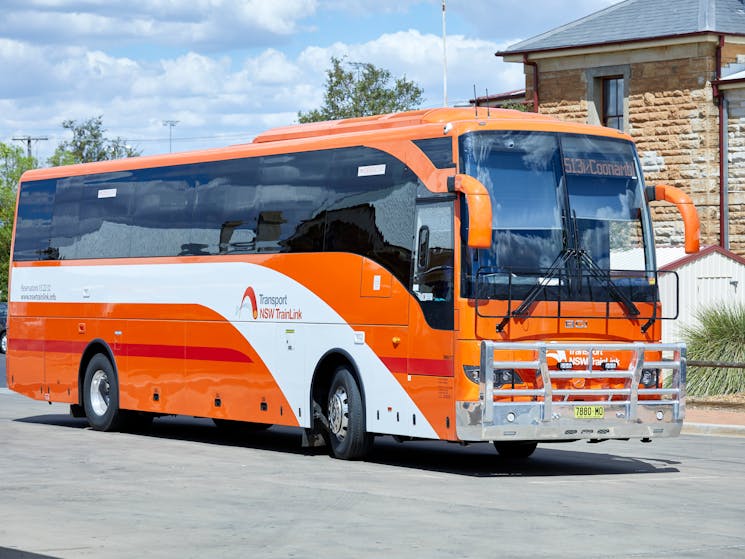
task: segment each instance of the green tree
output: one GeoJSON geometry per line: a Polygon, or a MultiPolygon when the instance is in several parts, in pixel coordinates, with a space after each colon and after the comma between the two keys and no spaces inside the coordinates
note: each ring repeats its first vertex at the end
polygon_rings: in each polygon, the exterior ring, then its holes
{"type": "Polygon", "coordinates": [[[523,112],[532,112],[533,108],[532,104],[528,104],[524,102],[513,101],[511,102],[507,102],[500,106],[500,108],[520,111],[523,112]]]}
{"type": "Polygon", "coordinates": [[[140,151],[129,146],[119,137],[112,139],[105,137],[106,131],[103,127],[102,116],[97,116],[81,122],[70,120],[63,121],[62,127],[72,132],[73,136],[71,140],[67,140],[58,145],[53,155],[48,159],[48,163],[53,166],[66,165],[138,156],[140,151]]]}
{"type": "Polygon", "coordinates": [[[35,158],[26,156],[21,147],[0,143],[0,300],[7,301],[7,294],[9,259],[16,200],[17,185],[22,173],[36,166],[35,158]]]}
{"type": "Polygon", "coordinates": [[[298,118],[300,123],[314,122],[383,114],[414,109],[421,105],[423,99],[421,87],[404,77],[397,79],[391,84],[391,72],[368,63],[358,63],[348,62],[343,58],[331,57],[332,66],[327,72],[326,85],[323,107],[304,113],[299,111],[298,118]]]}

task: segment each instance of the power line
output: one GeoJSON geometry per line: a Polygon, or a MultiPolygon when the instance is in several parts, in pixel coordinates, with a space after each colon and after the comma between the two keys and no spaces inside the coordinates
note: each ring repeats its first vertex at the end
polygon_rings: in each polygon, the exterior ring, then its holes
{"type": "Polygon", "coordinates": [[[33,137],[29,135],[25,136],[15,137],[11,139],[14,141],[19,141],[26,142],[27,146],[27,155],[30,159],[32,156],[32,150],[31,145],[32,141],[45,141],[49,139],[47,136],[43,136],[33,137]]]}
{"type": "MultiPolygon", "coordinates": [[[[240,133],[221,134],[205,136],[181,137],[173,138],[172,142],[179,142],[199,140],[215,140],[220,139],[243,138],[249,138],[250,134],[240,133]]],[[[163,142],[164,138],[124,138],[123,141],[130,143],[151,142],[163,142]]]]}

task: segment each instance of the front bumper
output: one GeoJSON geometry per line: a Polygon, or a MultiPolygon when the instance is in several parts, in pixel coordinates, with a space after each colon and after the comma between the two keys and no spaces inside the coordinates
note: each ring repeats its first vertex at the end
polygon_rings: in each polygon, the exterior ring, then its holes
{"type": "Polygon", "coordinates": [[[465,441],[508,441],[512,440],[551,441],[586,439],[594,440],[679,436],[685,415],[685,379],[686,363],[684,344],[617,343],[555,343],[533,342],[507,343],[483,341],[481,345],[480,400],[456,402],[456,432],[459,439],[465,441]],[[534,370],[541,388],[536,389],[494,388],[494,369],[534,370]],[[584,353],[588,356],[586,368],[568,371],[549,370],[547,352],[556,355],[559,351],[584,353]],[[610,379],[615,388],[573,389],[556,389],[557,381],[569,379],[610,379]],[[598,370],[593,368],[594,355],[628,355],[628,369],[598,370]],[[666,388],[639,388],[643,369],[659,369],[669,380],[666,388]],[[574,409],[581,407],[585,409],[591,406],[602,407],[602,418],[578,419],[574,409]],[[495,352],[533,356],[528,359],[511,360],[495,359],[495,352]],[[663,359],[645,360],[647,353],[663,354],[663,359]]]}

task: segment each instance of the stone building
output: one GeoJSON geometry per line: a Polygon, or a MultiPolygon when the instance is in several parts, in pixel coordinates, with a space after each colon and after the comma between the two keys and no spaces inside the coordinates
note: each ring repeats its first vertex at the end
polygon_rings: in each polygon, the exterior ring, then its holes
{"type": "MultiPolygon", "coordinates": [[[[581,19],[526,40],[495,54],[510,62],[522,63],[525,71],[526,99],[536,111],[564,119],[611,126],[628,132],[636,141],[648,184],[665,183],[680,187],[692,196],[702,222],[702,245],[719,245],[745,255],[745,0],[626,0],[581,19]]],[[[682,223],[673,206],[654,204],[658,245],[682,243],[682,223]]]]}

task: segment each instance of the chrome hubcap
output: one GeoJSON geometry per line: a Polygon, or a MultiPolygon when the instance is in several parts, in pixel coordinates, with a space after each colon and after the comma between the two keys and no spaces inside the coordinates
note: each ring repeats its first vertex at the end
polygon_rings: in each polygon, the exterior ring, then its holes
{"type": "Polygon", "coordinates": [[[97,370],[93,375],[90,387],[90,401],[92,409],[97,416],[103,416],[109,408],[110,400],[110,392],[111,386],[106,372],[102,370],[97,370]]]}
{"type": "Polygon", "coordinates": [[[334,393],[330,395],[328,409],[329,409],[328,416],[329,424],[331,431],[339,440],[343,440],[346,435],[348,428],[348,419],[349,415],[348,398],[346,391],[342,386],[339,386],[334,393]]]}

